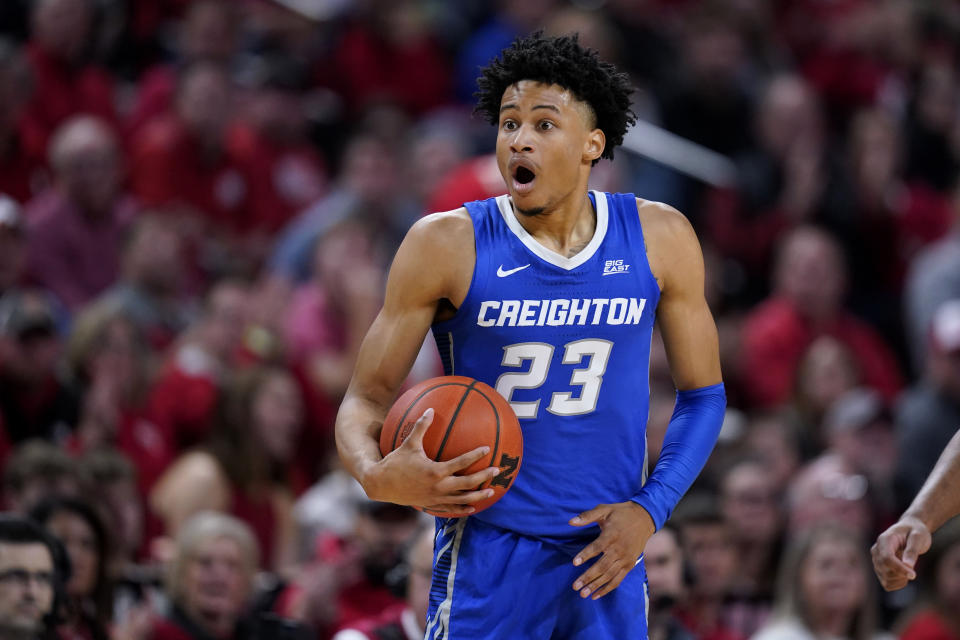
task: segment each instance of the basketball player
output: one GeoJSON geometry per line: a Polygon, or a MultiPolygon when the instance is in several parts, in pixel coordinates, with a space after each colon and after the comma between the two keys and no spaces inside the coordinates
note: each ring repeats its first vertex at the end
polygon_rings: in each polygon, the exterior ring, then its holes
{"type": "Polygon", "coordinates": [[[915,566],[919,556],[929,550],[932,541],[931,534],[949,520],[960,514],[960,433],[958,431],[947,445],[930,475],[911,504],[898,521],[881,534],[871,550],[874,569],[883,587],[888,591],[900,589],[916,577],[915,566]]]}
{"type": "Polygon", "coordinates": [[[384,305],[363,343],[354,375],[338,416],[336,434],[340,456],[371,498],[444,511],[450,518],[438,518],[433,583],[425,637],[432,639],[646,639],[646,589],[641,557],[647,539],[661,526],[702,467],[718,436],[725,405],[715,325],[704,298],[704,268],[699,244],[688,221],[672,208],[628,195],[587,191],[591,167],[601,158],[611,158],[631,122],[628,78],[568,37],[546,38],[539,34],[517,41],[481,72],[477,112],[497,126],[496,155],[508,194],[426,217],[411,227],[392,264],[384,305]],[[432,462],[423,452],[422,439],[434,413],[428,408],[401,447],[381,458],[377,438],[383,420],[431,326],[448,374],[471,376],[491,385],[512,404],[524,432],[524,461],[511,490],[494,506],[473,516],[471,504],[492,493],[475,487],[512,470],[509,460],[465,477],[453,475],[490,452],[484,447],[447,462],[432,462]],[[658,320],[679,394],[656,468],[646,477],[646,434],[649,352],[654,319],[658,320]]]}

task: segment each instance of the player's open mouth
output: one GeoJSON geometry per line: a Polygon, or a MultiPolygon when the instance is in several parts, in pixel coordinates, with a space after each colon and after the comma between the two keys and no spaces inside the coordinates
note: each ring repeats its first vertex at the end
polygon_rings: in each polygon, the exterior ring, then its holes
{"type": "Polygon", "coordinates": [[[532,191],[536,176],[533,170],[525,166],[517,166],[513,171],[513,183],[514,191],[519,194],[526,194],[532,191]]]}

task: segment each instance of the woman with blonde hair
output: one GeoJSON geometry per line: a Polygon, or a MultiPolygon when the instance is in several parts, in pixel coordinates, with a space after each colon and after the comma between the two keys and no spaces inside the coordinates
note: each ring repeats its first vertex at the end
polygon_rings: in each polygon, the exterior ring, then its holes
{"type": "Polygon", "coordinates": [[[752,640],[875,640],[889,636],[876,627],[876,606],[873,592],[873,580],[865,545],[854,533],[834,524],[821,524],[807,530],[791,543],[782,563],[774,612],[769,622],[753,636],[752,640]]]}

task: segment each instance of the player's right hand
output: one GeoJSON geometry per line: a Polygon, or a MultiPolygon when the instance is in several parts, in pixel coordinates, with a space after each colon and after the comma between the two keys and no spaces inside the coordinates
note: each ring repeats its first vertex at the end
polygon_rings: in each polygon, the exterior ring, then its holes
{"type": "Polygon", "coordinates": [[[920,519],[913,516],[904,515],[900,520],[881,534],[871,549],[872,560],[875,572],[885,590],[890,591],[900,589],[916,577],[915,567],[918,557],[929,549],[931,544],[931,534],[928,528],[920,519]]]}
{"type": "Polygon", "coordinates": [[[437,462],[427,456],[423,447],[423,439],[434,417],[434,409],[427,409],[414,425],[409,435],[401,445],[378,462],[364,478],[363,486],[369,497],[374,500],[414,506],[442,513],[449,518],[469,515],[475,511],[470,505],[493,495],[493,489],[476,489],[481,485],[495,477],[499,472],[498,467],[490,467],[468,475],[455,475],[489,454],[489,446],[483,446],[445,462],[437,462]]]}

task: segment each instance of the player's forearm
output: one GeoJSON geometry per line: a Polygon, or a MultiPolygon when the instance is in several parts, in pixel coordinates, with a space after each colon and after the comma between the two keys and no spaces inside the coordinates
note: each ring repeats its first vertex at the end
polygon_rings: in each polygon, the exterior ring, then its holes
{"type": "Polygon", "coordinates": [[[344,466],[361,484],[369,495],[372,489],[369,487],[371,471],[382,458],[379,448],[378,436],[387,409],[368,399],[348,392],[338,412],[335,430],[337,449],[344,466]]]}
{"type": "Polygon", "coordinates": [[[950,441],[918,494],[904,515],[919,518],[932,533],[953,516],[960,514],[960,442],[960,430],[950,441]]]}

